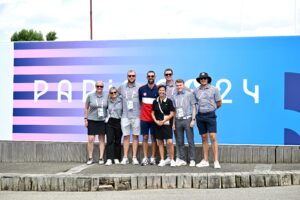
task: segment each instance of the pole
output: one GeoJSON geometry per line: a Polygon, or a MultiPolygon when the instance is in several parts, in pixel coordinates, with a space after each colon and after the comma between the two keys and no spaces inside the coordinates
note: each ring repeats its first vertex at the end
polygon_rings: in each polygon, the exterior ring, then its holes
{"type": "Polygon", "coordinates": [[[92,19],[92,0],[90,0],[90,40],[93,40],[93,34],[92,19]]]}

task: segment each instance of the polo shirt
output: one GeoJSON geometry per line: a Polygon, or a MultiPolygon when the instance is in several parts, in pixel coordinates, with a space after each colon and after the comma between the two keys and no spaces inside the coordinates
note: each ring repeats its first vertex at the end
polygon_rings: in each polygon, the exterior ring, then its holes
{"type": "Polygon", "coordinates": [[[88,114],[88,120],[99,121],[104,121],[107,115],[107,108],[108,104],[107,103],[108,99],[108,95],[105,94],[97,95],[97,93],[95,92],[88,95],[86,101],[86,105],[90,106],[89,107],[88,114]],[[98,112],[97,109],[99,108],[103,108],[104,114],[104,116],[99,118],[98,116],[98,112]]]}
{"type": "MultiPolygon", "coordinates": [[[[160,101],[159,96],[153,103],[152,111],[154,111],[155,118],[158,120],[162,120],[164,119],[164,115],[169,115],[171,111],[175,111],[172,100],[166,97],[163,101],[160,101]],[[160,104],[161,109],[160,111],[159,105],[160,104]],[[161,111],[162,109],[163,113],[161,111]]],[[[172,117],[170,124],[174,123],[172,122],[173,118],[172,117]]]]}
{"type": "MultiPolygon", "coordinates": [[[[192,116],[193,106],[194,105],[196,104],[196,100],[193,93],[185,89],[181,92],[178,92],[178,90],[174,96],[173,97],[173,101],[175,109],[176,107],[176,112],[178,108],[182,107],[183,111],[183,117],[185,117],[192,116]]],[[[176,114],[176,118],[179,118],[178,113],[177,111],[176,114]]]]}
{"type": "Polygon", "coordinates": [[[141,117],[140,116],[140,110],[139,95],[138,91],[139,87],[139,85],[135,83],[131,86],[129,87],[127,83],[123,85],[121,85],[118,89],[118,91],[122,98],[123,107],[122,118],[127,118],[132,119],[141,117]],[[129,101],[133,101],[133,109],[129,110],[128,111],[127,102],[129,101]]]}
{"type": "Polygon", "coordinates": [[[194,91],[194,95],[197,101],[198,105],[198,112],[203,113],[211,112],[216,110],[217,109],[217,105],[216,102],[221,101],[220,91],[215,87],[209,84],[208,83],[205,87],[201,87],[201,85],[194,91]]]}
{"type": "Polygon", "coordinates": [[[139,99],[141,103],[141,108],[140,119],[144,121],[153,122],[152,115],[151,117],[152,110],[152,106],[153,102],[158,96],[158,89],[156,85],[153,86],[153,88],[151,88],[146,84],[139,88],[139,99]]]}

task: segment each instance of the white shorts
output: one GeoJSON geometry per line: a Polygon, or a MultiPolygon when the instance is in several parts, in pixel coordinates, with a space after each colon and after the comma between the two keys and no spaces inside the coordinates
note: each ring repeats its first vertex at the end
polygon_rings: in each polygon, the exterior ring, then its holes
{"type": "Polygon", "coordinates": [[[140,119],[138,118],[128,119],[130,118],[121,118],[121,126],[123,134],[123,136],[128,136],[129,134],[130,136],[131,130],[133,135],[140,135],[140,119]]]}

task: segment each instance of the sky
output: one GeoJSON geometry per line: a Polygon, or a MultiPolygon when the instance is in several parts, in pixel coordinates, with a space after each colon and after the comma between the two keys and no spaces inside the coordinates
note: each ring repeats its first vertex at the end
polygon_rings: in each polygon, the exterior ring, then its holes
{"type": "MultiPolygon", "coordinates": [[[[258,36],[300,35],[300,0],[93,0],[93,40],[135,39],[174,38],[227,37],[258,36]]],[[[58,37],[57,41],[67,41],[90,40],[90,7],[89,0],[0,0],[0,42],[8,42],[13,33],[24,29],[33,29],[41,32],[45,35],[50,31],[55,31],[58,37]]]]}

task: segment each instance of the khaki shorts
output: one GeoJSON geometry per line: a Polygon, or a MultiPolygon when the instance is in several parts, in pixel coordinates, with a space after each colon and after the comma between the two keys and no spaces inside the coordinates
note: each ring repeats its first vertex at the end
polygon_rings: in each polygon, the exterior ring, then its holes
{"type": "Polygon", "coordinates": [[[138,118],[128,119],[130,118],[121,118],[121,126],[123,134],[123,136],[128,136],[131,132],[134,135],[140,135],[140,119],[138,118]]]}

